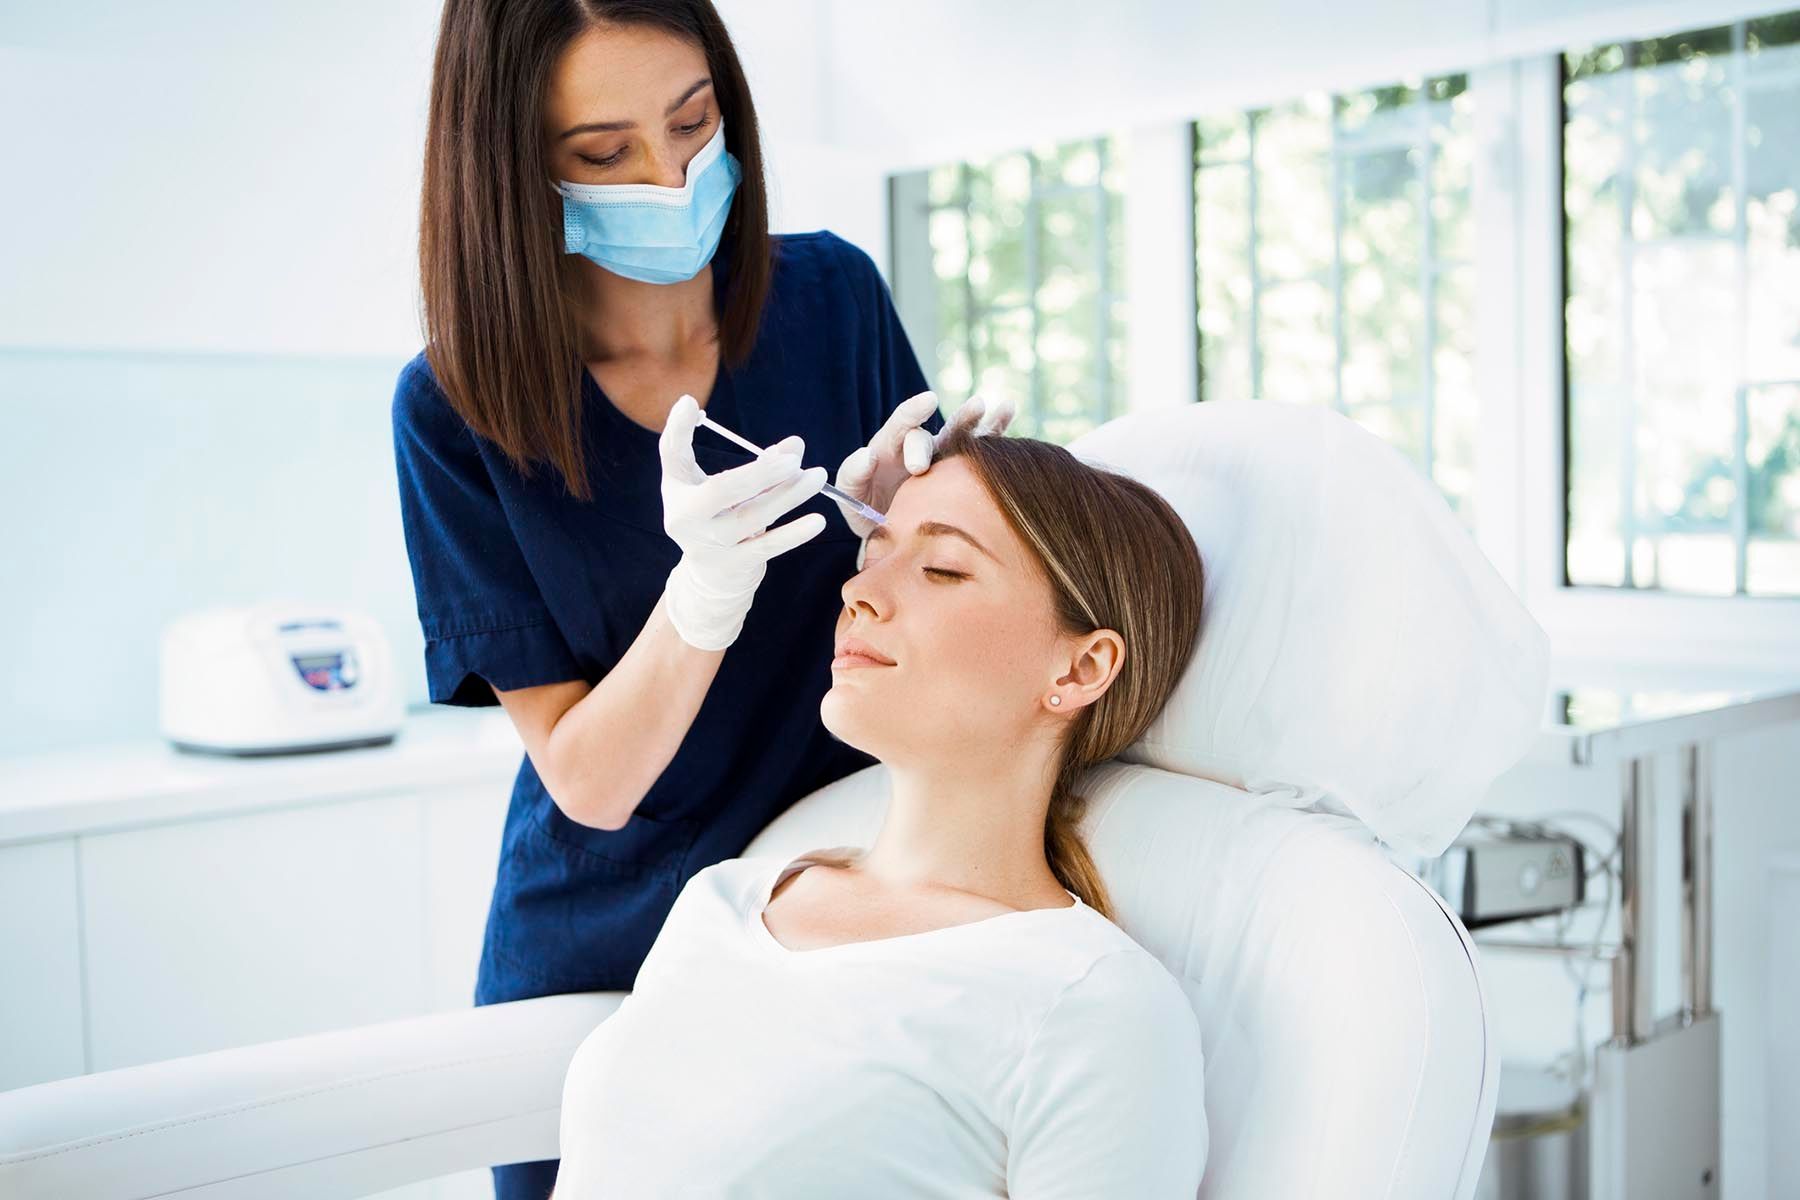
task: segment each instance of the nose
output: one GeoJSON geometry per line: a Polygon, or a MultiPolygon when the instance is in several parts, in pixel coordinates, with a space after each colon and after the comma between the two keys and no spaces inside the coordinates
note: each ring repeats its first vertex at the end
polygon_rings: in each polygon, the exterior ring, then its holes
{"type": "Polygon", "coordinates": [[[688,159],[678,150],[667,144],[652,149],[651,178],[647,181],[662,186],[676,188],[684,186],[688,159]]]}
{"type": "Polygon", "coordinates": [[[841,587],[840,594],[844,602],[847,615],[853,618],[859,610],[871,618],[878,618],[885,614],[886,606],[885,586],[882,582],[878,564],[871,565],[865,564],[864,568],[849,576],[841,587]]]}

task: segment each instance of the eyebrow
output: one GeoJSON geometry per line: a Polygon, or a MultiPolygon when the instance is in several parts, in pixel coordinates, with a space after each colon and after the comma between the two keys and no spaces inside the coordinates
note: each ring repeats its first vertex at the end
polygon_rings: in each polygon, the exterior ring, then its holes
{"type": "MultiPolygon", "coordinates": [[[[933,520],[919,522],[915,529],[915,534],[922,537],[949,536],[961,538],[1001,566],[997,556],[967,531],[953,525],[933,520]]],[[[876,525],[866,539],[870,542],[889,539],[894,535],[887,525],[876,525]]]]}
{"type": "MultiPolygon", "coordinates": [[[[619,131],[637,128],[637,123],[632,121],[614,121],[585,123],[571,127],[558,136],[560,140],[582,133],[608,131],[619,131]]],[[[703,77],[688,87],[681,96],[669,105],[665,112],[665,116],[671,116],[699,91],[711,84],[710,77],[703,77]]]]}

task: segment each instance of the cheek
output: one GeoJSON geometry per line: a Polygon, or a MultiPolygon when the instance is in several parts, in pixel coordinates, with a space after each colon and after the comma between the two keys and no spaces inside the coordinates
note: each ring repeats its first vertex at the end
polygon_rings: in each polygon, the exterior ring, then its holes
{"type": "Polygon", "coordinates": [[[1024,673],[1031,658],[1029,629],[1021,619],[1021,614],[1008,604],[987,596],[978,601],[947,605],[934,616],[933,659],[934,674],[957,680],[960,685],[988,693],[1009,686],[1009,682],[1024,673]]]}

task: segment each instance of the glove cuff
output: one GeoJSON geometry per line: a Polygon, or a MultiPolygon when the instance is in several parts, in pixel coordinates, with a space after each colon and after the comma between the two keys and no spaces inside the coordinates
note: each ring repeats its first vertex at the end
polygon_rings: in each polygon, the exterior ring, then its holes
{"type": "Polygon", "coordinates": [[[722,590],[710,586],[693,571],[691,562],[684,556],[670,572],[664,590],[665,606],[671,622],[683,640],[696,648],[704,650],[724,650],[734,643],[741,632],[756,588],[722,590]]]}

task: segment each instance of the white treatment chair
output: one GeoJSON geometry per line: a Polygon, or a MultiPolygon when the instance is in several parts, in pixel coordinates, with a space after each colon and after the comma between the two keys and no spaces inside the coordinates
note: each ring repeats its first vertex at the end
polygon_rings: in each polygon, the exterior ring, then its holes
{"type": "MultiPolygon", "coordinates": [[[[1120,418],[1071,447],[1087,458],[1155,485],[1187,519],[1206,560],[1208,613],[1194,664],[1162,718],[1129,754],[1087,773],[1084,831],[1126,932],[1158,956],[1186,988],[1203,1034],[1208,1149],[1201,1200],[1467,1200],[1474,1192],[1497,1101],[1498,1055],[1474,943],[1440,899],[1377,843],[1415,854],[1440,854],[1494,777],[1523,754],[1542,714],[1548,643],[1412,466],[1335,412],[1255,401],[1120,418]],[[1351,553],[1345,538],[1372,534],[1380,517],[1386,534],[1351,553]]],[[[420,1017],[66,1079],[0,1094],[0,1197],[353,1197],[493,1163],[556,1158],[562,1076],[578,1043],[624,999],[616,992],[556,996],[420,1017]]],[[[758,835],[746,856],[781,856],[873,838],[887,797],[887,768],[876,765],[806,796],[758,835]]]]}

